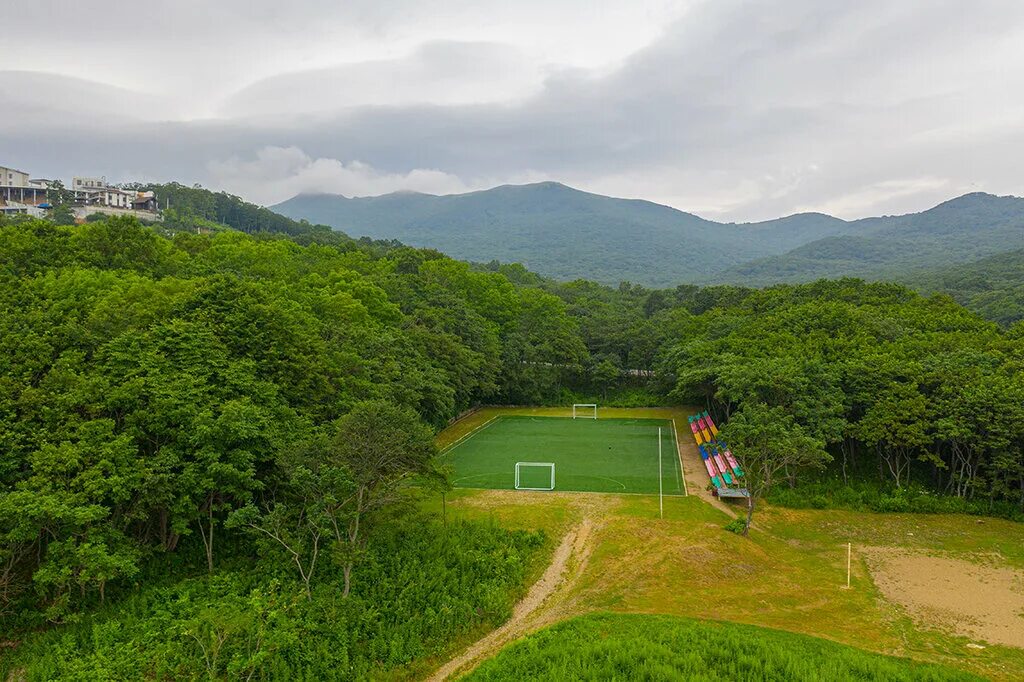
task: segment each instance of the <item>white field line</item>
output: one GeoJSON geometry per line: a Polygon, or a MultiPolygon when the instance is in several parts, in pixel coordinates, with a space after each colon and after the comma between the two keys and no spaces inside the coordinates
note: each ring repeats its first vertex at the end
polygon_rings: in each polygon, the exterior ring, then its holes
{"type": "MultiPolygon", "coordinates": [[[[676,489],[680,489],[680,476],[679,471],[673,463],[673,471],[676,484],[676,489]]],[[[661,443],[660,428],[659,431],[659,459],[661,454],[661,443]]],[[[675,439],[674,432],[675,426],[672,422],[673,440],[673,445],[675,445],[675,439]]],[[[659,460],[659,469],[660,467],[660,458],[659,460]]]]}
{"type": "MultiPolygon", "coordinates": [[[[460,489],[473,490],[492,490],[500,492],[511,492],[518,493],[541,492],[549,494],[592,495],[612,495],[616,496],[623,495],[634,496],[657,497],[659,493],[627,492],[620,492],[616,491],[612,492],[567,490],[565,489],[557,490],[544,490],[536,491],[529,489],[501,488],[485,487],[478,487],[467,485],[459,486],[460,489]]],[[[664,497],[677,498],[681,499],[687,495],[669,493],[664,495],[664,497]]]]}
{"type": "Polygon", "coordinates": [[[683,490],[683,496],[688,496],[688,492],[685,477],[685,472],[683,466],[682,454],[678,438],[676,426],[674,418],[671,421],[672,425],[673,437],[675,444],[680,467],[679,473],[682,478],[683,490]]]}
{"type": "Polygon", "coordinates": [[[444,448],[439,454],[444,455],[448,454],[448,453],[467,439],[485,428],[502,416],[503,415],[497,415],[475,428],[444,448]]]}

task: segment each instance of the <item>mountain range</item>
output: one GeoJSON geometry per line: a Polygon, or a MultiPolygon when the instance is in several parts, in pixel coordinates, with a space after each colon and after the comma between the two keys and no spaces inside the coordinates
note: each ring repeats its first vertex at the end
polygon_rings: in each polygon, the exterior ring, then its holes
{"type": "Polygon", "coordinates": [[[325,224],[354,236],[398,240],[413,246],[434,248],[459,259],[481,262],[518,262],[543,275],[563,280],[584,278],[612,284],[625,280],[658,287],[687,283],[728,283],[756,285],[844,276],[899,279],[897,272],[969,262],[1024,247],[1024,198],[977,193],[966,194],[919,213],[847,221],[820,213],[804,213],[758,223],[720,223],[649,201],[614,198],[580,191],[552,181],[526,185],[507,185],[476,192],[441,196],[409,192],[351,198],[335,194],[301,194],[270,208],[288,217],[325,224]]]}

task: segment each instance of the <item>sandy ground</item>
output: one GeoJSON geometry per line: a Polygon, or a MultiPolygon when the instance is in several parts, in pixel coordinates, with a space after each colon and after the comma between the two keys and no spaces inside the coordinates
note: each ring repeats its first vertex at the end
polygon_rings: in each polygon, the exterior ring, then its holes
{"type": "Polygon", "coordinates": [[[901,549],[876,547],[862,549],[874,582],[886,599],[902,606],[919,625],[941,629],[977,640],[1024,648],[1024,571],[997,565],[989,557],[977,556],[973,558],[987,561],[976,562],[954,557],[901,549]]]}
{"type": "Polygon", "coordinates": [[[484,660],[493,656],[508,643],[562,618],[561,611],[550,599],[556,590],[563,591],[582,574],[592,548],[590,541],[594,522],[585,518],[580,524],[565,534],[555,551],[550,564],[538,581],[530,588],[526,596],[514,607],[512,615],[506,623],[473,644],[434,673],[428,680],[432,682],[439,682],[471,671],[484,660]]]}

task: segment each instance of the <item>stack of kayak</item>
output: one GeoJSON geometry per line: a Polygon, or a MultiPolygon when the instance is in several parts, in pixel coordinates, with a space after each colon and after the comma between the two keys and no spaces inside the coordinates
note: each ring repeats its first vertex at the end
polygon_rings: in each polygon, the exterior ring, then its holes
{"type": "Polygon", "coordinates": [[[723,441],[719,439],[719,431],[709,413],[706,411],[697,415],[689,417],[689,422],[703,461],[713,485],[720,496],[737,497],[746,497],[748,492],[740,487],[743,476],[743,471],[734,456],[723,441]]]}

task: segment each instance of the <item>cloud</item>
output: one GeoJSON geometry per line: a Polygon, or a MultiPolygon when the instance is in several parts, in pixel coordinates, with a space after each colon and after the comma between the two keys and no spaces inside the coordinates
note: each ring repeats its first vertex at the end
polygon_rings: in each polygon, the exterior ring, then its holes
{"type": "Polygon", "coordinates": [[[0,98],[7,125],[14,121],[22,129],[43,129],[70,123],[75,125],[96,128],[108,128],[112,125],[124,125],[139,121],[150,121],[175,117],[173,102],[165,98],[108,85],[100,82],[54,74],[29,71],[0,71],[0,98]]]}
{"type": "MultiPolygon", "coordinates": [[[[722,220],[755,220],[809,210],[829,210],[845,218],[919,210],[964,190],[1024,194],[1018,161],[1024,149],[1024,4],[990,0],[825,1],[800,0],[779,4],[719,0],[699,2],[606,3],[588,13],[589,3],[493,3],[458,0],[441,10],[427,3],[330,3],[299,0],[284,11],[262,2],[201,3],[191,0],[175,4],[180,15],[195,21],[208,6],[210,17],[191,30],[184,18],[142,40],[126,33],[134,68],[122,69],[125,46],[87,30],[54,29],[53,48],[38,56],[37,68],[73,74],[84,70],[98,86],[64,92],[39,80],[15,100],[14,118],[0,128],[0,162],[30,169],[37,176],[92,172],[114,178],[176,179],[225,188],[258,201],[275,202],[286,192],[315,191],[369,194],[401,189],[449,193],[527,179],[556,179],[594,192],[652,199],[722,220]],[[97,84],[130,82],[145,106],[97,84]],[[233,28],[208,41],[212,21],[233,28]],[[145,92],[171,93],[170,99],[146,100],[145,92]]],[[[0,67],[12,68],[26,50],[11,49],[0,58],[0,67]]],[[[41,40],[27,23],[12,33],[16,40],[41,40]]]]}
{"type": "Polygon", "coordinates": [[[272,76],[247,86],[227,99],[219,113],[228,117],[293,117],[298,101],[304,114],[319,114],[365,106],[393,106],[428,103],[434,107],[506,101],[526,98],[539,88],[538,71],[542,68],[519,51],[505,44],[449,42],[432,42],[421,46],[412,53],[396,59],[370,61],[272,76]]]}
{"type": "Polygon", "coordinates": [[[254,159],[244,160],[235,157],[227,160],[210,162],[209,171],[215,186],[230,191],[243,191],[267,204],[276,203],[300,193],[335,193],[350,196],[376,195],[404,190],[436,194],[460,193],[472,190],[456,176],[433,169],[414,169],[405,173],[382,173],[368,164],[356,160],[347,163],[331,158],[312,158],[297,147],[265,147],[257,152],[254,159]]]}
{"type": "Polygon", "coordinates": [[[898,179],[879,182],[847,192],[840,196],[817,204],[814,208],[823,212],[839,215],[864,215],[885,205],[898,205],[899,201],[909,197],[918,197],[924,195],[936,195],[940,197],[949,197],[955,192],[966,193],[970,188],[952,187],[948,178],[923,177],[898,179]]]}

